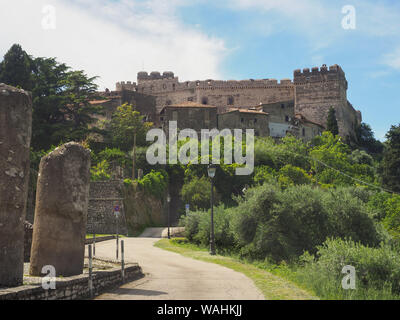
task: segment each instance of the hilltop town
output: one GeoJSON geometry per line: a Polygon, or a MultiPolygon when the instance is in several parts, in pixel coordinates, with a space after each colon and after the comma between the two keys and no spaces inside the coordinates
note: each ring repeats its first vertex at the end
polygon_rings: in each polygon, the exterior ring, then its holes
{"type": "Polygon", "coordinates": [[[256,135],[262,136],[283,137],[290,133],[305,140],[309,140],[318,135],[325,129],[328,112],[331,107],[335,108],[339,129],[339,134],[349,142],[355,141],[355,130],[362,120],[361,112],[355,109],[347,98],[348,83],[343,70],[339,65],[333,65],[329,67],[323,65],[319,67],[298,69],[293,72],[293,79],[284,79],[279,82],[275,79],[243,80],[238,81],[234,80],[224,81],[212,79],[180,82],[173,72],[150,72],[139,72],[137,76],[137,82],[117,82],[115,91],[107,90],[101,93],[105,100],[93,101],[92,104],[101,104],[106,110],[106,118],[110,119],[112,114],[118,106],[124,103],[132,104],[137,110],[156,126],[160,128],[166,128],[168,121],[174,120],[178,122],[178,129],[191,128],[197,130],[204,128],[231,128],[254,129],[256,135]]]}

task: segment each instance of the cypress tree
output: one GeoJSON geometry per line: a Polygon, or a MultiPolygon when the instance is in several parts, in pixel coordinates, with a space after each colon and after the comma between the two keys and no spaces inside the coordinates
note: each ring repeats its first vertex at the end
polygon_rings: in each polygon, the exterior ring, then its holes
{"type": "Polygon", "coordinates": [[[392,126],[388,133],[386,135],[387,141],[385,142],[386,148],[384,154],[383,160],[381,165],[382,167],[382,181],[385,186],[392,190],[396,192],[400,192],[400,124],[396,126],[392,126]]]}
{"type": "Polygon", "coordinates": [[[3,60],[0,64],[0,82],[16,87],[31,91],[32,89],[32,60],[26,52],[22,49],[20,45],[14,44],[5,55],[3,60]]]}
{"type": "Polygon", "coordinates": [[[337,121],[335,109],[332,107],[331,106],[328,113],[327,124],[327,131],[329,131],[335,136],[339,134],[338,122],[337,121]]]}

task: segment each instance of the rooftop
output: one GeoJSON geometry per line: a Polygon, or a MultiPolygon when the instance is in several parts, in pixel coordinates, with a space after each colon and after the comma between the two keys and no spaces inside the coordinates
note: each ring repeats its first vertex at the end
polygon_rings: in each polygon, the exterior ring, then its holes
{"type": "Polygon", "coordinates": [[[238,111],[239,113],[254,114],[264,115],[268,115],[268,113],[261,111],[248,109],[232,108],[226,112],[224,113],[229,113],[238,111]]]}

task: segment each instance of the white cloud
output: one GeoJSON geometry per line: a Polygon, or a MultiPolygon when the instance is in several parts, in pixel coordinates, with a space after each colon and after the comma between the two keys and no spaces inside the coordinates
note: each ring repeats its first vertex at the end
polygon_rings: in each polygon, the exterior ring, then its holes
{"type": "Polygon", "coordinates": [[[394,52],[384,55],[383,59],[383,63],[390,67],[395,69],[400,70],[400,47],[398,47],[394,52]]]}
{"type": "Polygon", "coordinates": [[[400,26],[400,4],[395,2],[389,4],[380,2],[360,0],[354,0],[348,3],[344,1],[339,2],[335,1],[330,2],[318,0],[304,0],[300,1],[284,0],[230,0],[228,6],[233,10],[253,10],[257,12],[254,17],[256,20],[258,15],[263,15],[261,20],[267,27],[256,29],[253,32],[267,30],[266,36],[284,30],[296,34],[309,41],[312,54],[335,44],[342,43],[346,36],[351,36],[356,35],[370,37],[398,37],[400,26]],[[356,15],[356,30],[344,30],[342,27],[342,20],[345,16],[341,9],[346,5],[350,5],[354,6],[356,15]],[[274,32],[270,31],[274,28],[274,32]]]}
{"type": "Polygon", "coordinates": [[[176,7],[183,4],[181,0],[164,1],[160,0],[149,0],[145,1],[127,0],[113,1],[97,0],[0,0],[0,4],[6,9],[0,11],[0,27],[3,31],[0,40],[0,56],[4,54],[13,43],[19,43],[32,56],[57,57],[60,62],[65,62],[74,69],[85,70],[89,76],[99,75],[101,78],[98,82],[102,88],[107,87],[113,90],[116,81],[136,81],[136,73],[144,68],[148,71],[174,71],[182,80],[191,79],[220,78],[219,64],[227,52],[223,40],[207,36],[198,29],[185,27],[175,14],[176,7]],[[42,7],[50,4],[56,8],[56,30],[43,30],[41,22],[43,18],[42,7]]]}

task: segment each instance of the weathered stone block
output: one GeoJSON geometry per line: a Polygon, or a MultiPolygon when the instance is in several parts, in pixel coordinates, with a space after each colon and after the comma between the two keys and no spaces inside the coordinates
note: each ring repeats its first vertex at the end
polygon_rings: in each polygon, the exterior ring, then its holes
{"type": "Polygon", "coordinates": [[[83,272],[84,260],[84,250],[89,193],[90,171],[90,151],[77,143],[71,142],[56,149],[41,160],[40,164],[37,188],[35,216],[31,256],[30,275],[41,276],[42,266],[51,265],[55,267],[57,276],[69,276],[78,275],[83,272]]]}
{"type": "Polygon", "coordinates": [[[31,137],[32,105],[30,93],[0,83],[0,286],[16,286],[22,284],[23,274],[24,250],[24,224],[26,211],[27,191],[29,175],[29,153],[31,137]]]}

